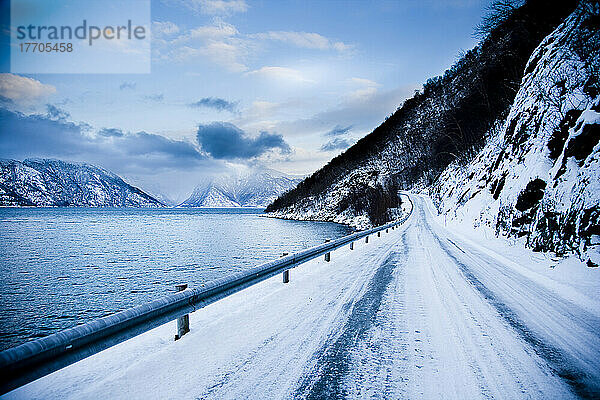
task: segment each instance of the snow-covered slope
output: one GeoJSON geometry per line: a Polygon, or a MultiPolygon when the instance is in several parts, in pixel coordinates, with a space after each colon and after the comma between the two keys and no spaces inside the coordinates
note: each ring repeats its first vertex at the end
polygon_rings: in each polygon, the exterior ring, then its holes
{"type": "Polygon", "coordinates": [[[466,55],[442,77],[429,80],[421,94],[416,94],[370,135],[299,185],[292,195],[283,196],[266,210],[279,217],[347,222],[360,227],[373,222],[371,208],[395,207],[385,203],[396,188],[429,191],[442,214],[461,222],[491,228],[495,233],[521,239],[525,245],[539,251],[576,252],[591,265],[600,264],[600,256],[592,249],[600,246],[600,97],[600,36],[598,25],[600,11],[597,2],[581,1],[538,37],[520,63],[511,63],[507,55],[523,38],[523,32],[534,29],[541,18],[540,10],[551,6],[537,0],[525,3],[534,8],[501,26],[503,34],[492,35],[481,45],[466,55]],[[489,88],[496,81],[515,91],[505,105],[488,106],[499,96],[500,87],[489,88]],[[503,73],[511,67],[520,69],[514,76],[503,73]],[[384,194],[379,197],[370,195],[373,190],[384,194]],[[477,81],[478,76],[485,73],[487,78],[477,81]]]}
{"type": "MultiPolygon", "coordinates": [[[[329,221],[349,225],[357,229],[366,229],[372,226],[373,222],[369,215],[369,206],[366,200],[384,191],[395,190],[387,187],[386,174],[379,174],[378,168],[371,168],[367,166],[355,169],[342,179],[336,182],[320,195],[305,197],[282,210],[270,212],[272,217],[300,220],[329,221]],[[349,205],[354,202],[358,205],[349,205]],[[362,203],[366,206],[361,207],[362,203]]],[[[389,221],[394,217],[400,204],[392,204],[387,214],[389,221]]]]}
{"type": "Polygon", "coordinates": [[[139,189],[128,184],[115,174],[98,167],[87,164],[68,163],[63,161],[44,159],[29,159],[22,162],[12,160],[0,159],[0,206],[89,206],[93,207],[112,206],[156,207],[162,205],[159,201],[139,189]]]}
{"type": "Polygon", "coordinates": [[[469,163],[455,163],[446,170],[432,188],[431,193],[440,211],[453,219],[491,228],[498,234],[524,238],[526,244],[537,250],[553,250],[560,254],[575,251],[597,265],[600,261],[597,251],[588,251],[600,244],[600,99],[599,95],[600,47],[600,34],[597,28],[599,13],[598,6],[582,6],[540,44],[531,56],[521,85],[507,119],[492,132],[485,148],[469,163]]]}
{"type": "Polygon", "coordinates": [[[203,180],[197,186],[189,198],[179,206],[184,207],[265,207],[281,194],[295,186],[301,179],[268,169],[242,169],[226,174],[203,180]]]}
{"type": "Polygon", "coordinates": [[[431,78],[384,121],[369,134],[303,181],[294,189],[276,199],[266,210],[274,216],[298,219],[311,219],[347,222],[359,227],[370,224],[380,224],[391,217],[389,210],[397,207],[397,189],[407,190],[431,185],[456,158],[471,160],[486,143],[488,131],[506,117],[513,103],[528,60],[539,44],[561,24],[575,10],[576,2],[568,0],[528,0],[503,16],[493,16],[494,26],[476,47],[468,51],[441,76],[431,78]]]}

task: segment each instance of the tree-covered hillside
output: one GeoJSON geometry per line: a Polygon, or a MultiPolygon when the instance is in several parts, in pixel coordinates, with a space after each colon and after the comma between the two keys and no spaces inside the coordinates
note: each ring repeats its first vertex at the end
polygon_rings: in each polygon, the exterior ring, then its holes
{"type": "Polygon", "coordinates": [[[472,159],[486,143],[486,135],[494,125],[500,123],[505,118],[519,88],[529,57],[545,36],[552,32],[575,8],[576,1],[556,1],[530,0],[518,8],[508,1],[496,3],[495,10],[484,21],[480,27],[486,34],[479,45],[466,53],[442,76],[429,79],[421,91],[417,92],[371,133],[302,182],[294,189],[281,196],[268,207],[266,211],[313,219],[335,220],[338,215],[364,215],[373,223],[379,223],[389,218],[388,210],[398,205],[396,193],[398,188],[410,189],[416,184],[430,185],[449,164],[457,159],[472,159]]]}

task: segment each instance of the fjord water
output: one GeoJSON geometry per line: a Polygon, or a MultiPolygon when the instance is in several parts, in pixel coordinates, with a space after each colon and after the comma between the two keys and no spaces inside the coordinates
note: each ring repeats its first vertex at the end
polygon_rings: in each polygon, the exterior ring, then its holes
{"type": "Polygon", "coordinates": [[[186,283],[193,287],[278,257],[283,252],[292,252],[321,243],[327,238],[336,238],[350,233],[350,229],[342,225],[330,223],[290,221],[266,218],[257,209],[152,209],[106,208],[0,208],[0,350],[92,320],[159,297],[174,290],[174,284],[186,283]]]}

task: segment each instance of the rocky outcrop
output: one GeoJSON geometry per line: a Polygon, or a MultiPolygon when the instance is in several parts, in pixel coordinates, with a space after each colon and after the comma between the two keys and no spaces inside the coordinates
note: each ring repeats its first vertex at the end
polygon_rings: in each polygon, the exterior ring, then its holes
{"type": "Polygon", "coordinates": [[[497,234],[523,238],[528,246],[540,251],[554,251],[560,254],[575,252],[588,259],[590,264],[599,264],[596,248],[600,243],[600,112],[599,82],[600,60],[599,5],[583,1],[574,13],[539,45],[528,62],[522,83],[506,120],[490,132],[490,137],[484,149],[470,162],[454,162],[439,178],[430,191],[440,211],[454,218],[493,228],[497,234]]]}

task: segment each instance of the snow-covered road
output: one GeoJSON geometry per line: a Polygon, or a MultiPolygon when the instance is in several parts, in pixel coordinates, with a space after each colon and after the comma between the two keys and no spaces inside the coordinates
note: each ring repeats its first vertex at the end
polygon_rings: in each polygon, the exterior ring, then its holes
{"type": "Polygon", "coordinates": [[[174,323],[164,325],[7,394],[5,398],[175,398],[179,399],[212,398],[242,399],[307,398],[442,398],[446,399],[509,398],[545,398],[600,397],[600,308],[597,297],[588,294],[600,289],[598,271],[584,271],[584,288],[561,280],[564,274],[553,276],[547,262],[524,250],[498,251],[507,248],[448,231],[437,222],[428,200],[414,195],[414,211],[402,228],[356,243],[353,252],[347,246],[334,252],[330,263],[315,259],[291,271],[291,283],[283,284],[279,275],[191,314],[191,332],[174,343],[174,323]]]}

